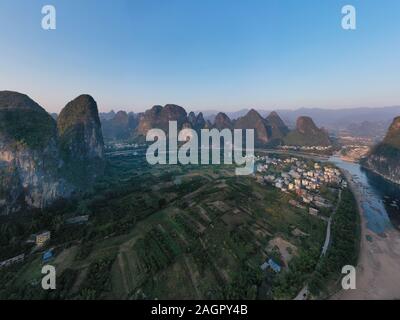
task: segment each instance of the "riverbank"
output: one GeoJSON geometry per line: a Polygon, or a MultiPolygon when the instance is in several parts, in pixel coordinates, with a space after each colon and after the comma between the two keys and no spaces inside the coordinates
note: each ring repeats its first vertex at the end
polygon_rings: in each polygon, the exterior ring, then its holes
{"type": "Polygon", "coordinates": [[[371,172],[377,175],[390,182],[391,183],[398,185],[400,188],[400,180],[395,180],[390,177],[387,176],[374,169],[364,166],[361,164],[359,165],[363,167],[362,168],[371,172]]]}
{"type": "Polygon", "coordinates": [[[343,170],[350,187],[355,197],[357,202],[361,220],[361,230],[360,253],[357,268],[356,278],[357,290],[343,290],[334,295],[331,299],[338,300],[385,300],[400,299],[400,233],[394,229],[387,230],[382,234],[378,234],[368,229],[363,207],[364,196],[359,187],[353,180],[351,174],[347,171],[343,170]]]}

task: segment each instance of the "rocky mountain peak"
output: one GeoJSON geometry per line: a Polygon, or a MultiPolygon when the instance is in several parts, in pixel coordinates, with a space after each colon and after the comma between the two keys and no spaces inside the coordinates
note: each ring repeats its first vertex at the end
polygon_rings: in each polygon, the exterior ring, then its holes
{"type": "Polygon", "coordinates": [[[252,109],[244,116],[247,117],[249,119],[257,120],[262,119],[262,117],[259,113],[259,112],[254,109],[252,109]]]}
{"type": "Polygon", "coordinates": [[[400,161],[399,163],[400,155],[400,117],[396,117],[389,128],[384,140],[380,143],[373,147],[370,153],[366,158],[361,161],[362,165],[368,168],[376,173],[393,182],[400,184],[400,161]]]}
{"type": "Polygon", "coordinates": [[[183,107],[173,104],[168,104],[166,105],[165,105],[161,112],[164,115],[168,117],[171,117],[172,119],[185,117],[186,119],[187,115],[186,111],[183,107]]]}
{"type": "Polygon", "coordinates": [[[297,120],[296,125],[296,129],[288,133],[284,139],[285,144],[289,145],[298,146],[327,146],[332,145],[328,134],[325,130],[317,128],[312,118],[307,116],[300,116],[297,120]]]}
{"type": "Polygon", "coordinates": [[[81,95],[67,104],[60,114],[57,121],[59,132],[60,145],[62,153],[66,166],[66,172],[72,171],[74,174],[70,176],[74,183],[91,183],[94,178],[102,173],[104,166],[104,145],[97,105],[94,99],[88,95],[81,95]]]}
{"type": "Polygon", "coordinates": [[[395,118],[390,126],[386,136],[385,137],[383,141],[384,143],[392,146],[398,149],[400,149],[400,116],[395,118]]]}
{"type": "Polygon", "coordinates": [[[286,125],[277,112],[273,111],[267,116],[266,120],[272,125],[275,125],[276,127],[283,128],[287,128],[287,126],[286,125]]]}
{"type": "Polygon", "coordinates": [[[310,117],[304,116],[302,116],[298,118],[296,123],[296,127],[299,132],[304,134],[308,133],[312,133],[313,134],[317,133],[319,129],[318,128],[315,124],[312,118],[310,117]]]}
{"type": "Polygon", "coordinates": [[[89,95],[81,95],[75,99],[71,101],[64,107],[59,116],[57,122],[60,135],[62,135],[69,129],[79,124],[86,124],[91,123],[94,125],[100,126],[100,121],[98,113],[97,104],[93,98],[89,95]]]}
{"type": "Polygon", "coordinates": [[[39,105],[26,95],[17,92],[7,91],[0,91],[0,136],[4,139],[11,141],[13,141],[19,145],[24,145],[33,148],[44,148],[49,144],[51,139],[55,137],[56,131],[56,121],[39,105]]]}
{"type": "Polygon", "coordinates": [[[201,111],[196,117],[195,123],[194,125],[194,129],[198,131],[205,128],[206,122],[203,116],[203,114],[201,111]]]}
{"type": "Polygon", "coordinates": [[[288,134],[289,130],[285,123],[283,121],[280,117],[277,112],[273,111],[268,115],[266,119],[268,122],[270,126],[272,139],[281,139],[285,137],[288,134]]]}
{"type": "Polygon", "coordinates": [[[67,104],[58,117],[58,123],[39,105],[27,96],[20,93],[8,91],[0,91],[0,214],[7,214],[31,208],[44,208],[60,198],[67,198],[75,191],[80,189],[84,186],[89,187],[94,178],[102,173],[104,166],[104,147],[96,101],[89,95],[82,95],[67,104]]]}
{"type": "Polygon", "coordinates": [[[118,111],[113,119],[116,122],[124,124],[128,122],[129,118],[127,112],[125,111],[118,111]]]}
{"type": "Polygon", "coordinates": [[[138,120],[137,115],[132,113],[128,113],[124,111],[118,111],[113,118],[107,120],[105,119],[101,120],[101,124],[102,128],[103,136],[105,140],[125,140],[130,138],[134,129],[137,127],[138,120]]]}
{"type": "Polygon", "coordinates": [[[221,113],[218,113],[214,120],[214,127],[218,129],[218,130],[222,130],[226,128],[231,129],[233,128],[233,124],[230,118],[224,113],[220,112],[221,113]]]}
{"type": "Polygon", "coordinates": [[[147,135],[148,130],[155,128],[165,130],[163,131],[168,132],[169,125],[169,121],[177,121],[178,129],[181,130],[184,124],[189,123],[187,115],[185,109],[177,105],[172,104],[168,104],[163,107],[159,106],[155,106],[151,109],[146,111],[140,119],[136,132],[136,137],[143,137],[147,135]]]}
{"type": "Polygon", "coordinates": [[[196,116],[194,112],[190,112],[188,116],[188,120],[191,125],[194,126],[196,122],[196,116]]]}
{"type": "Polygon", "coordinates": [[[45,111],[45,110],[28,96],[24,94],[18,92],[10,91],[0,91],[0,109],[31,109],[45,111]]]}
{"type": "Polygon", "coordinates": [[[0,214],[8,214],[31,207],[44,207],[59,197],[69,194],[70,188],[58,175],[58,170],[62,164],[57,142],[57,129],[55,120],[40,106],[26,95],[20,93],[8,91],[0,91],[0,214]]]}
{"type": "Polygon", "coordinates": [[[254,129],[255,133],[255,145],[263,145],[267,144],[270,140],[271,136],[270,135],[270,130],[268,122],[264,119],[261,116],[255,109],[251,109],[246,115],[236,120],[234,126],[235,129],[254,129]]]}

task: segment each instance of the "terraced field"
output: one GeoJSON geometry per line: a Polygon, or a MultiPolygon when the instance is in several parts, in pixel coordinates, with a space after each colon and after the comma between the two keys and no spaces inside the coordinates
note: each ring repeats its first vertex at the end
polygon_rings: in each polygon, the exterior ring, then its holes
{"type": "MultiPolygon", "coordinates": [[[[142,157],[125,155],[111,158],[106,179],[98,183],[96,195],[87,196],[69,209],[56,213],[65,217],[83,212],[90,215],[90,223],[83,226],[74,226],[66,231],[62,227],[54,233],[53,245],[57,247],[56,267],[63,272],[60,276],[62,297],[94,299],[102,298],[113,299],[234,299],[238,298],[255,299],[290,298],[315,267],[324,238],[325,222],[289,205],[289,201],[294,196],[280,192],[274,188],[258,184],[253,177],[235,177],[233,167],[223,166],[215,167],[203,166],[189,167],[173,166],[149,167],[142,157]],[[289,290],[284,289],[290,276],[292,260],[296,266],[296,273],[302,272],[302,278],[289,290]],[[275,274],[272,270],[262,271],[260,267],[270,257],[283,267],[281,274],[275,274]],[[308,267],[302,269],[298,267],[305,260],[308,267]],[[73,235],[76,229],[82,229],[78,235],[73,235]]],[[[22,269],[15,272],[14,277],[19,277],[22,269]]],[[[37,263],[28,259],[27,265],[37,263]]],[[[61,298],[57,295],[44,298],[61,298]]]]}

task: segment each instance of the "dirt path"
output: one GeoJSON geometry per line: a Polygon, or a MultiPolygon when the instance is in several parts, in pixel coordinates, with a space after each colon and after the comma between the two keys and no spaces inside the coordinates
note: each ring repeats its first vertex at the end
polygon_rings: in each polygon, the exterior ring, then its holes
{"type": "Polygon", "coordinates": [[[356,280],[357,290],[341,291],[333,296],[332,299],[345,300],[377,300],[382,299],[387,300],[400,299],[400,232],[394,229],[387,231],[383,236],[375,233],[368,229],[366,225],[367,222],[364,216],[363,209],[361,205],[362,196],[357,186],[353,183],[350,175],[346,174],[347,179],[357,200],[361,217],[361,242],[359,262],[357,268],[356,280]]]}
{"type": "MultiPolygon", "coordinates": [[[[334,210],[330,216],[328,220],[326,235],[324,244],[321,253],[320,259],[324,256],[325,256],[331,242],[331,231],[332,219],[333,217],[336,213],[338,209],[341,202],[342,196],[342,190],[339,190],[338,201],[336,206],[334,210]]],[[[304,300],[308,299],[309,295],[308,285],[305,285],[302,289],[294,299],[295,300],[304,300]]]]}
{"type": "Polygon", "coordinates": [[[324,245],[322,251],[321,256],[324,256],[326,253],[328,249],[331,242],[331,232],[332,220],[338,209],[341,202],[342,194],[342,190],[340,189],[339,191],[338,200],[337,204],[333,212],[329,218],[327,228],[326,237],[324,245]]]}

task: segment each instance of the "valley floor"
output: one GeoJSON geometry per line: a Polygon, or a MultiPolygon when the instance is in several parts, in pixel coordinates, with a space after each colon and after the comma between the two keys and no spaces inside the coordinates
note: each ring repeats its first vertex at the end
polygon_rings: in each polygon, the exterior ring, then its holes
{"type": "Polygon", "coordinates": [[[70,203],[36,214],[28,224],[22,224],[14,245],[25,242],[30,233],[48,229],[52,235],[51,242],[45,250],[53,247],[55,259],[49,262],[57,268],[57,291],[51,294],[40,289],[42,258],[43,251],[27,254],[24,263],[11,268],[0,275],[0,298],[23,299],[243,299],[292,299],[304,284],[304,280],[314,271],[325,237],[326,221],[309,214],[307,210],[294,207],[288,204],[295,196],[281,191],[273,187],[259,184],[254,177],[236,177],[232,166],[204,167],[172,166],[150,167],[143,157],[134,154],[110,156],[110,163],[105,177],[96,187],[96,195],[86,195],[76,203],[70,203]],[[87,224],[69,225],[64,222],[69,218],[87,213],[90,217],[87,224]],[[277,273],[270,269],[262,270],[261,266],[270,259],[281,266],[283,272],[277,273]]]}

